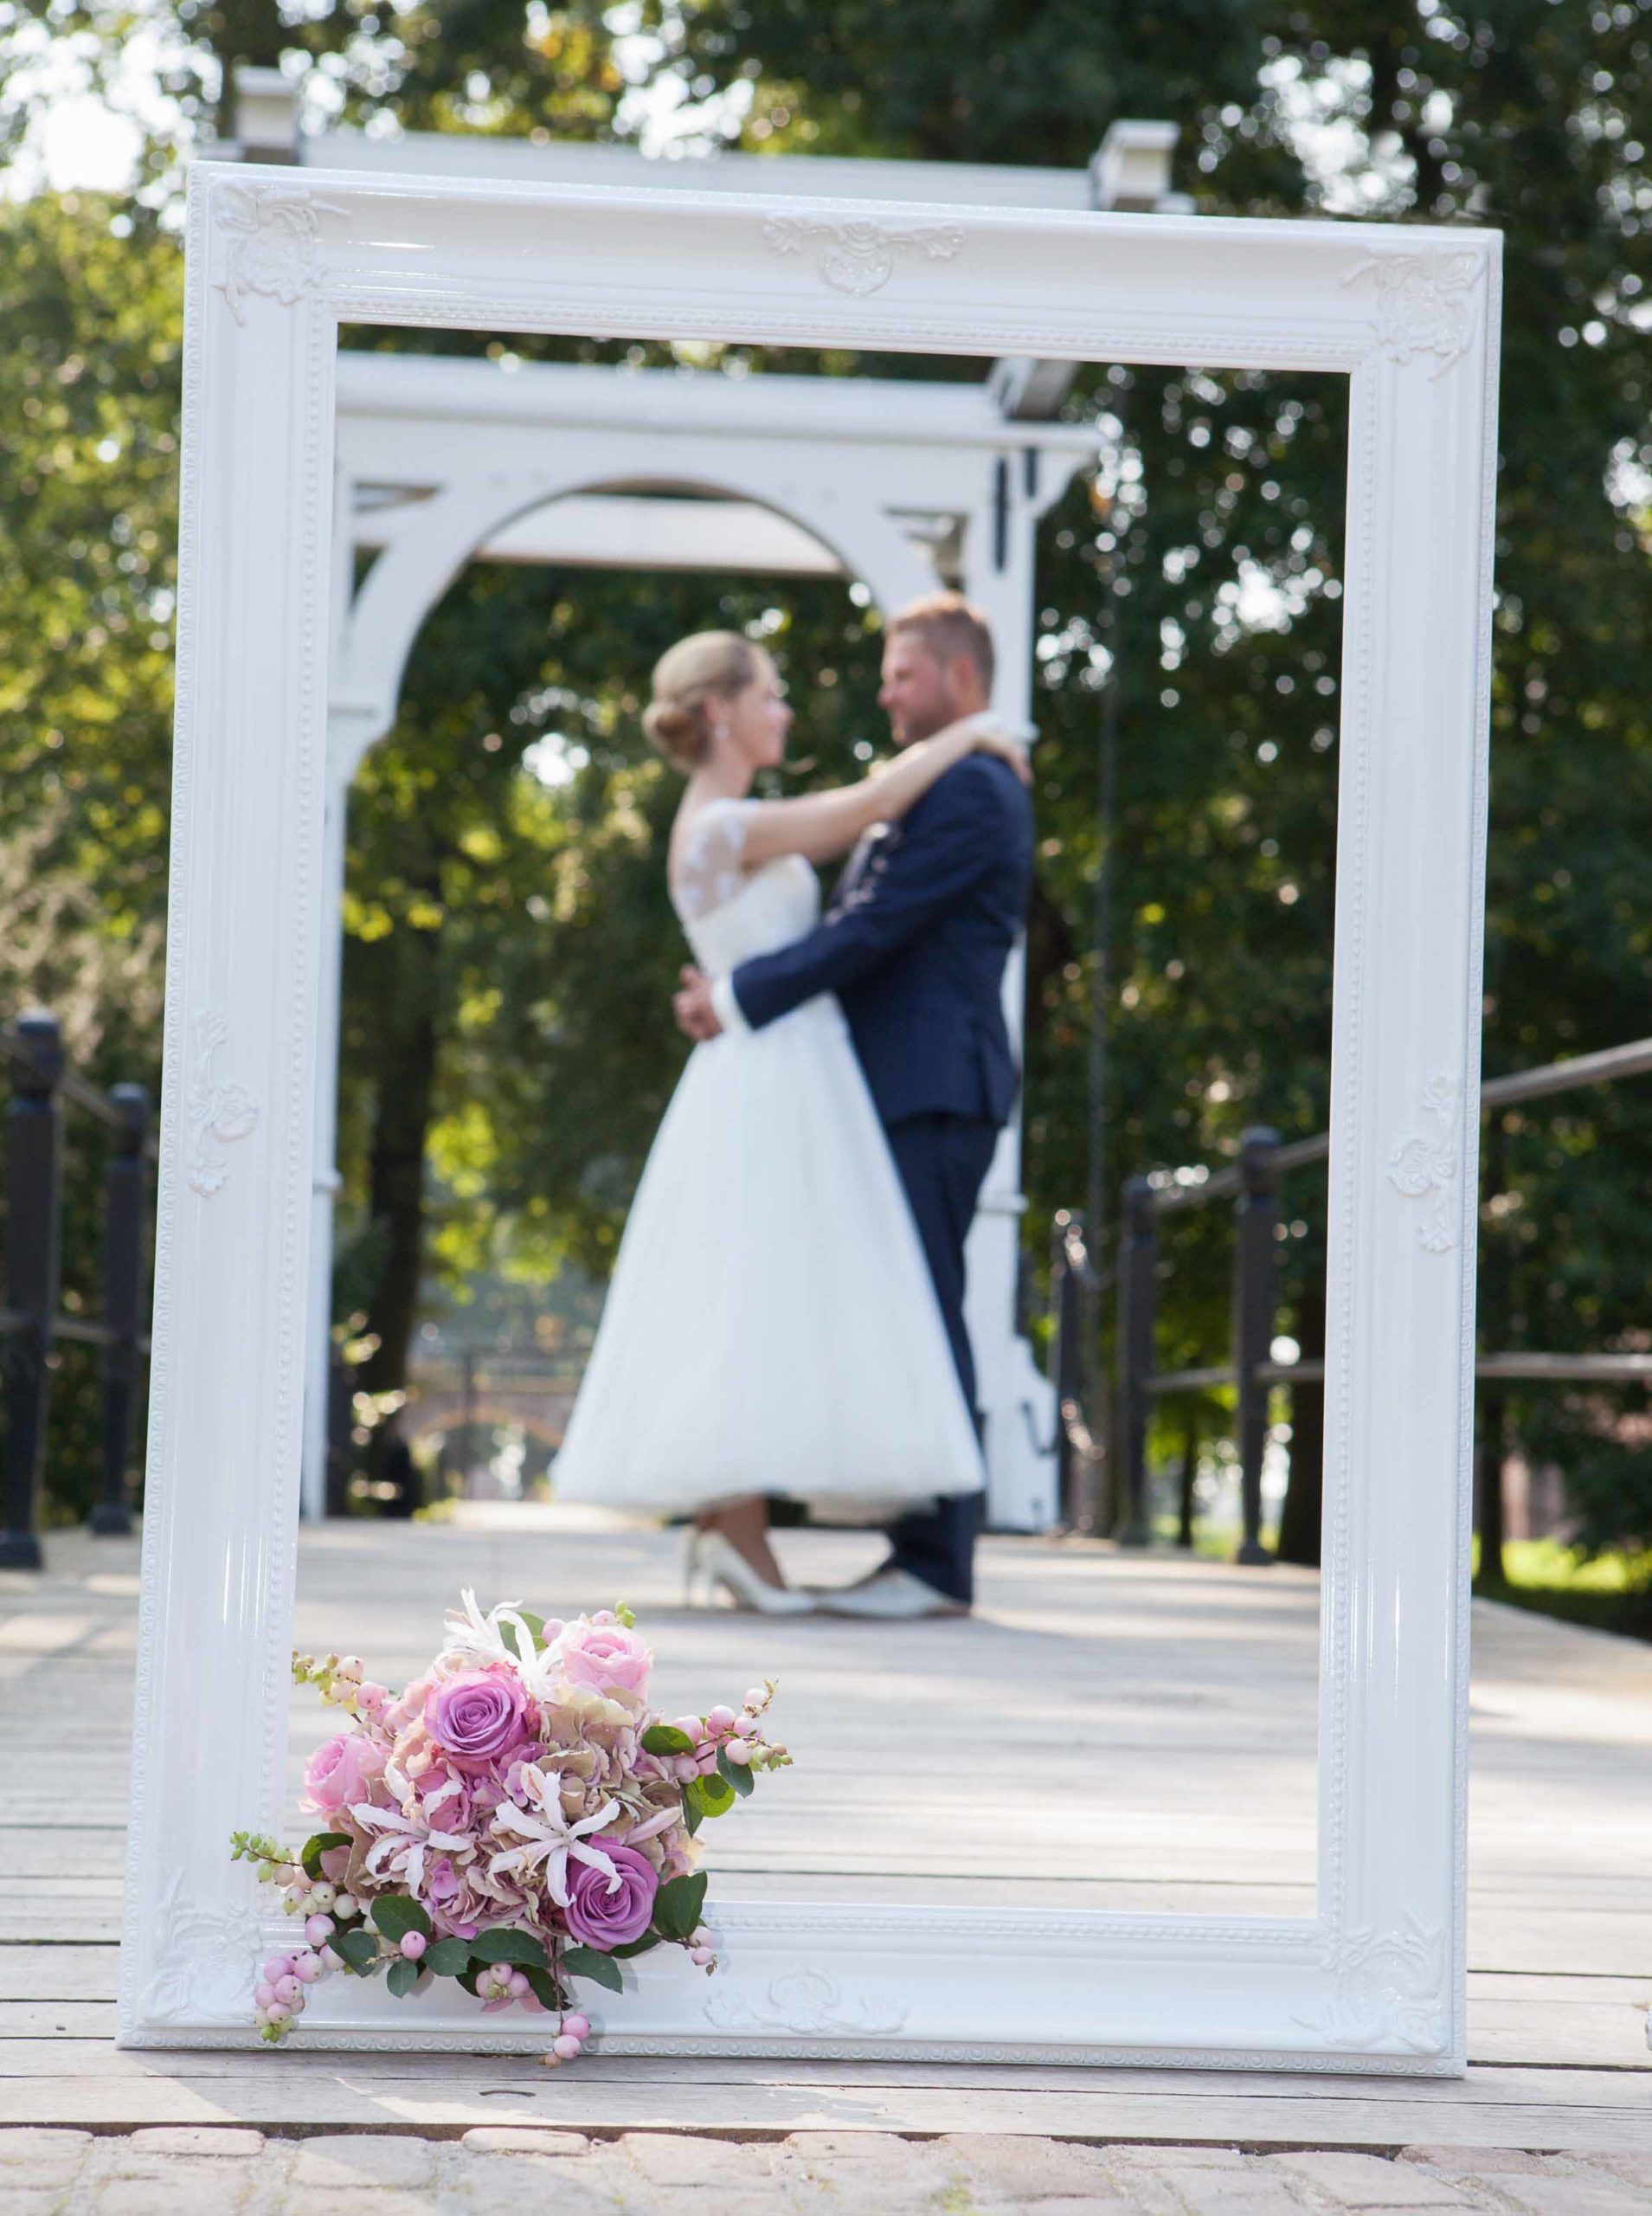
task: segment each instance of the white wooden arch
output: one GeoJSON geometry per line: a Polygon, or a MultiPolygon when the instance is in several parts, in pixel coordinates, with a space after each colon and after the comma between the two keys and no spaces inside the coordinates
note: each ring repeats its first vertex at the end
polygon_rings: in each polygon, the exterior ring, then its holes
{"type": "MultiPolygon", "coordinates": [[[[335,575],[339,583],[329,692],[329,783],[324,864],[331,925],[323,956],[304,1493],[307,1514],[325,1513],[326,1440],[344,845],[349,787],[367,750],[392,727],[407,657],[427,615],[472,557],[853,576],[884,611],[943,582],[957,583],[987,609],[999,644],[998,706],[1019,720],[1030,711],[1036,523],[1096,451],[1095,433],[1082,427],[1006,418],[986,384],[723,375],[344,353],[338,364],[335,575]],[[377,556],[353,590],[359,552],[377,556]]],[[[984,1193],[970,1248],[970,1317],[986,1428],[991,1520],[1004,1528],[1043,1529],[1055,1516],[1051,1392],[1016,1329],[1019,1193],[1019,1126],[1007,1130],[984,1193]]],[[[1006,981],[1006,1009],[1019,1043],[1025,972],[1019,950],[1006,981]]]]}

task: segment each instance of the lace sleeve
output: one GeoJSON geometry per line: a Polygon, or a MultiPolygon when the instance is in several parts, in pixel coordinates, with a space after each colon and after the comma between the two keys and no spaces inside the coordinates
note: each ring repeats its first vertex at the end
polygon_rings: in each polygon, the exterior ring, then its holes
{"type": "Polygon", "coordinates": [[[672,868],[670,891],[678,915],[685,923],[695,921],[723,905],[740,890],[743,880],[743,853],[749,819],[761,802],[754,801],[720,800],[709,802],[701,809],[685,834],[672,868]]]}

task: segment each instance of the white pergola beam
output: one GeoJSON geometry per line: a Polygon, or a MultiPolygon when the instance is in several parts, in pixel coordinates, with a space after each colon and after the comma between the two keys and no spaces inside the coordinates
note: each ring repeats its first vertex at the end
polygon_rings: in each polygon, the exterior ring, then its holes
{"type": "MultiPolygon", "coordinates": [[[[571,496],[524,516],[476,549],[472,558],[485,561],[646,570],[651,569],[794,576],[844,577],[845,566],[813,537],[773,512],[748,502],[621,496],[571,496]]],[[[416,507],[371,509],[361,514],[354,534],[357,545],[368,551],[391,544],[416,507]]]]}

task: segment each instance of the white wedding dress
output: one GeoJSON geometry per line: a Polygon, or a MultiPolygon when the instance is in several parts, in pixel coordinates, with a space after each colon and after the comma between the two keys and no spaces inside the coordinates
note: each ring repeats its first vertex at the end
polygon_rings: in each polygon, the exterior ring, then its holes
{"type": "MultiPolygon", "coordinates": [[[[915,1225],[836,998],[822,995],[755,1033],[727,1034],[695,1048],[659,1128],[631,1209],[592,1356],[551,1478],[556,1498],[670,1513],[691,1511],[754,1492],[890,1506],[981,1489],[983,1468],[915,1225]]],[[[672,894],[698,964],[711,976],[804,937],[819,918],[819,892],[812,867],[794,855],[745,873],[740,857],[753,802],[710,802],[689,829],[672,894]]]]}

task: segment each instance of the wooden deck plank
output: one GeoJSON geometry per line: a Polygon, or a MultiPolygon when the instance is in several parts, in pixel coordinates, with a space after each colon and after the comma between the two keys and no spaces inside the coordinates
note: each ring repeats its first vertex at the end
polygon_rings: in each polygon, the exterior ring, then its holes
{"type": "MultiPolygon", "coordinates": [[[[119,2054],[111,2048],[136,1588],[133,1547],[61,1534],[45,1580],[0,1575],[0,1748],[18,1782],[0,1828],[0,2120],[119,2127],[163,2121],[456,2131],[475,2123],[562,2122],[596,2130],[682,2126],[756,2133],[798,2129],[1033,2131],[1057,2135],[1394,2147],[1412,2141],[1591,2152],[1652,2148],[1645,2025],[1652,1964],[1652,1650],[1476,1603],[1470,1853],[1470,2076],[1456,2082],[884,2065],[584,2059],[553,2078],[511,2058],[320,2054],[299,2039],[280,2053],[119,2054]],[[60,1831],[54,1767],[74,1750],[76,1824],[60,1831]]],[[[859,1627],[687,1614],[678,1605],[669,1541],[644,1531],[527,1536],[504,1515],[480,1530],[350,1525],[304,1535],[299,1635],[307,1646],[351,1645],[390,1678],[421,1662],[456,1587],[566,1607],[627,1597],[660,1646],[665,1704],[715,1698],[779,1665],[787,1736],[804,1757],[780,1790],[760,1797],[711,1866],[720,1897],[987,1900],[1221,1913],[1308,1913],[1312,1906],[1315,1588],[1311,1576],[1003,1541],[986,1547],[980,1618],[901,1633],[898,1704],[903,1762],[867,1764],[868,1731],[890,1716],[890,1636],[859,1627]],[[1006,1823],[952,1757],[961,1713],[1013,1728],[1027,1777],[1006,1823]],[[852,1781],[858,1820],[851,1844],[829,1820],[852,1781]]],[[[782,1534],[781,1547],[826,1580],[853,1573],[873,1543],[855,1534],[782,1534]]],[[[308,1697],[295,1710],[294,1762],[327,1725],[308,1697]]]]}

